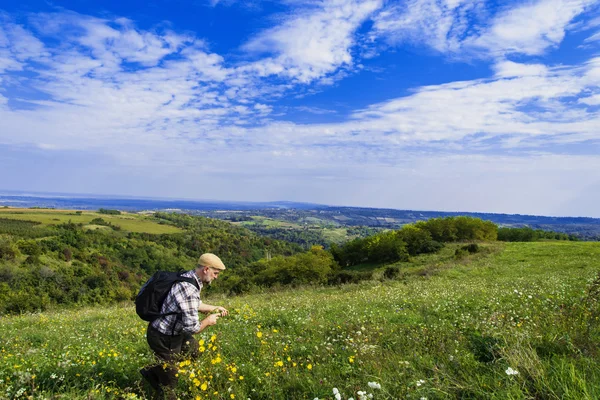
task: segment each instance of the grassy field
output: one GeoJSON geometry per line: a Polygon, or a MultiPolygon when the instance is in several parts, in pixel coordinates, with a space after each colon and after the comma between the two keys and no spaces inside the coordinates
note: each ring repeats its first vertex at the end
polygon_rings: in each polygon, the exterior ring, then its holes
{"type": "MultiPolygon", "coordinates": [[[[73,210],[37,209],[0,208],[0,218],[4,218],[39,222],[43,225],[54,225],[68,222],[88,224],[95,218],[101,218],[110,223],[120,226],[123,230],[133,232],[140,232],[156,234],[182,232],[179,228],[172,226],[159,224],[145,216],[136,214],[124,213],[120,215],[114,215],[102,214],[90,211],[82,211],[80,215],[73,210]]],[[[98,229],[98,225],[89,225],[89,229],[98,229]]]]}
{"type": "MultiPolygon", "coordinates": [[[[343,399],[372,397],[376,399],[600,399],[600,328],[598,298],[588,292],[600,269],[600,247],[599,243],[542,242],[495,244],[482,253],[454,262],[452,248],[437,255],[416,259],[397,280],[371,281],[358,285],[302,289],[231,298],[212,298],[208,302],[228,307],[232,314],[201,334],[203,353],[199,360],[180,360],[180,399],[334,399],[334,387],[343,399]]],[[[148,396],[140,382],[138,370],[153,360],[144,339],[145,326],[130,305],[8,317],[0,319],[0,398],[106,399],[139,399],[148,396]]]]}
{"type": "Polygon", "coordinates": [[[254,216],[252,221],[235,222],[232,224],[250,227],[257,225],[263,226],[267,228],[271,228],[292,229],[301,231],[309,227],[321,230],[326,241],[333,243],[342,243],[354,238],[353,236],[349,236],[347,228],[343,227],[334,227],[331,223],[315,218],[310,217],[305,219],[306,226],[303,222],[295,223],[257,216],[254,216]]]}

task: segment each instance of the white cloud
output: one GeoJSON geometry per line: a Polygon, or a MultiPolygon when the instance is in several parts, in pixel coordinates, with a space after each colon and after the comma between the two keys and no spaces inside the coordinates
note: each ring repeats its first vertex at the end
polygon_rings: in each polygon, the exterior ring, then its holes
{"type": "Polygon", "coordinates": [[[585,43],[600,41],[600,32],[597,32],[584,40],[585,43]]]}
{"type": "Polygon", "coordinates": [[[379,36],[383,36],[389,41],[395,44],[406,42],[425,44],[440,52],[456,52],[460,50],[462,38],[468,30],[470,22],[467,18],[476,16],[478,11],[481,7],[481,2],[476,0],[411,0],[401,4],[392,3],[374,17],[373,39],[379,36]]]}
{"type": "Polygon", "coordinates": [[[42,57],[46,54],[43,43],[36,38],[29,32],[24,29],[20,26],[13,23],[6,17],[0,16],[0,73],[7,71],[17,71],[22,69],[25,62],[32,59],[36,60],[42,57]]]}
{"type": "Polygon", "coordinates": [[[391,3],[374,17],[373,39],[381,37],[394,44],[413,43],[426,45],[437,51],[457,57],[497,57],[509,54],[538,55],[560,44],[573,21],[588,10],[591,5],[598,4],[598,0],[539,0],[532,2],[507,4],[496,15],[492,11],[492,7],[479,0],[412,0],[403,4],[391,3]]]}
{"type": "Polygon", "coordinates": [[[543,53],[547,48],[556,46],[561,43],[566,33],[567,27],[575,17],[586,11],[586,7],[597,2],[597,0],[538,0],[538,1],[509,9],[496,16],[491,22],[491,27],[486,30],[478,37],[469,39],[469,45],[484,48],[495,54],[517,53],[531,55],[538,55],[543,53]]]}
{"type": "Polygon", "coordinates": [[[370,15],[381,6],[382,0],[332,0],[315,3],[301,11],[297,12],[278,26],[267,30],[259,34],[244,45],[243,50],[253,53],[274,55],[248,65],[246,70],[253,71],[261,76],[278,75],[292,78],[302,83],[307,83],[336,71],[340,67],[352,65],[351,49],[355,43],[355,32],[370,15]]]}
{"type": "Polygon", "coordinates": [[[545,65],[539,64],[527,64],[517,63],[509,61],[503,61],[495,64],[496,76],[502,78],[511,77],[534,76],[543,76],[548,73],[548,69],[545,65]]]}
{"type": "Polygon", "coordinates": [[[593,95],[581,98],[577,101],[580,103],[592,106],[599,106],[600,104],[600,94],[595,94],[593,95]]]}
{"type": "Polygon", "coordinates": [[[297,110],[314,114],[319,115],[333,114],[337,113],[337,111],[329,109],[320,108],[320,107],[299,106],[294,108],[297,109],[297,110]]]}

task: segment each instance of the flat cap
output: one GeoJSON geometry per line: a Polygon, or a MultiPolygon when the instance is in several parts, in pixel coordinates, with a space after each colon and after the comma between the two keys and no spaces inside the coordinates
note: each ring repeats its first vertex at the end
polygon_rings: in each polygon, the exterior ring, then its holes
{"type": "Polygon", "coordinates": [[[205,266],[213,268],[220,270],[225,270],[226,268],[225,266],[219,257],[211,253],[205,253],[200,256],[200,257],[198,261],[198,265],[203,266],[205,266]]]}

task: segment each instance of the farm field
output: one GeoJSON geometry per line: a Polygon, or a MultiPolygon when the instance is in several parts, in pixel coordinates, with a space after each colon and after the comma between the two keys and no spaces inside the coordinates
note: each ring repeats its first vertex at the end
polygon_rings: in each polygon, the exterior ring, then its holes
{"type": "MultiPolygon", "coordinates": [[[[587,242],[496,243],[490,251],[454,261],[451,250],[417,259],[411,273],[401,274],[394,280],[370,281],[357,285],[305,288],[228,298],[211,298],[206,301],[227,307],[232,314],[201,334],[203,355],[197,361],[181,359],[179,397],[185,399],[333,399],[336,389],[342,398],[407,399],[600,399],[600,343],[599,298],[600,244],[587,242]]],[[[144,338],[146,324],[138,318],[131,304],[6,317],[0,319],[0,398],[107,399],[145,399],[149,394],[140,383],[139,369],[153,360],[144,338]]]]}
{"type": "Polygon", "coordinates": [[[314,232],[321,232],[324,240],[329,243],[343,243],[358,237],[359,235],[348,233],[348,227],[339,226],[334,224],[329,221],[311,217],[302,218],[302,221],[292,222],[259,216],[251,216],[252,220],[248,221],[233,222],[231,224],[243,226],[252,230],[257,227],[263,227],[269,229],[275,229],[294,230],[300,232],[304,231],[308,229],[314,232]]]}
{"type": "MultiPolygon", "coordinates": [[[[112,215],[89,211],[82,211],[80,215],[73,210],[37,209],[0,208],[0,218],[39,222],[43,226],[60,224],[70,222],[77,223],[88,224],[95,218],[101,218],[108,222],[119,226],[124,230],[132,232],[147,233],[156,234],[181,232],[181,229],[170,225],[165,225],[159,224],[145,216],[131,213],[123,213],[120,215],[112,215]]],[[[98,229],[98,225],[90,225],[89,229],[98,229]]]]}

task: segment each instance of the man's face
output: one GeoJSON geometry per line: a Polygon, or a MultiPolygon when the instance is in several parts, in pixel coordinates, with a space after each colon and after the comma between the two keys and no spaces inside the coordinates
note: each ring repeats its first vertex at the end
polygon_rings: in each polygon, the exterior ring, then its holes
{"type": "Polygon", "coordinates": [[[220,270],[214,268],[208,267],[204,267],[203,272],[202,282],[204,283],[211,284],[212,281],[218,278],[219,274],[220,274],[220,270]]]}

